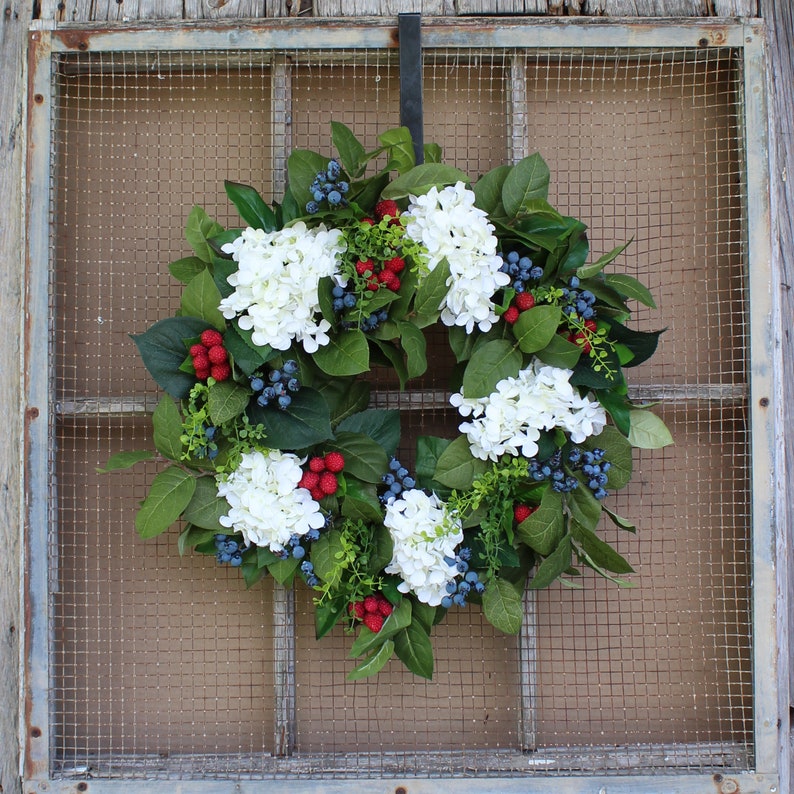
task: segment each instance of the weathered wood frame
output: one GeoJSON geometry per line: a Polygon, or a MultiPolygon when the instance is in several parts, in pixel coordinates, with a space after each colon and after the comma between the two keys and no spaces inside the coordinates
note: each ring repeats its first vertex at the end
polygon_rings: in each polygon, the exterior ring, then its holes
{"type": "MultiPolygon", "coordinates": [[[[129,792],[144,790],[146,780],[71,780],[51,767],[50,613],[49,609],[51,528],[55,526],[49,488],[53,456],[52,431],[56,413],[80,411],[79,407],[54,405],[48,354],[50,335],[49,298],[52,148],[51,115],[55,100],[51,67],[55,54],[77,51],[248,50],[394,48],[396,26],[379,21],[296,24],[294,20],[287,26],[279,22],[208,26],[168,25],[136,29],[81,28],[41,29],[31,32],[29,70],[29,138],[27,215],[25,372],[26,410],[25,444],[26,528],[25,596],[28,619],[24,641],[25,705],[22,721],[24,791],[72,791],[129,792]]],[[[682,761],[699,753],[715,765],[734,770],[715,782],[721,791],[776,792],[779,788],[778,659],[776,632],[776,586],[775,523],[781,507],[775,503],[776,445],[780,408],[772,397],[782,392],[775,380],[780,370],[779,349],[772,342],[780,318],[772,295],[764,36],[762,24],[703,21],[657,25],[642,23],[526,21],[500,19],[497,24],[484,20],[435,20],[423,27],[424,47],[539,48],[586,49],[590,48],[731,47],[743,56],[745,172],[750,335],[750,410],[753,470],[752,495],[754,666],[754,771],[721,747],[703,746],[680,748],[682,761]]],[[[478,779],[479,792],[580,792],[598,790],[621,792],[672,790],[684,793],[701,791],[712,775],[692,773],[647,777],[625,775],[626,765],[642,767],[643,757],[676,756],[676,746],[651,747],[645,753],[621,751],[610,761],[609,749],[544,751],[541,759],[513,754],[499,766],[511,777],[478,779]],[[538,770],[564,766],[566,752],[598,774],[586,777],[538,777],[538,770]],[[607,774],[623,769],[621,777],[607,774]],[[530,776],[513,777],[523,770],[530,776]]],[[[300,758],[290,759],[293,703],[289,678],[295,652],[288,636],[277,642],[277,679],[281,679],[276,711],[276,757],[272,772],[283,775],[301,768],[300,758]]],[[[260,790],[300,792],[317,791],[316,780],[169,782],[176,790],[210,794],[260,790]]],[[[396,780],[323,780],[323,791],[392,791],[396,780]]],[[[522,725],[522,750],[534,748],[531,686],[520,693],[526,712],[522,725]]],[[[523,671],[530,671],[534,662],[534,639],[530,622],[521,639],[523,671]]],[[[274,97],[290,91],[285,66],[274,63],[274,97]]],[[[412,793],[436,790],[440,782],[411,777],[404,784],[412,793]]],[[[471,779],[444,779],[445,791],[470,791],[471,779]]],[[[294,608],[290,592],[281,590],[274,608],[286,614],[294,608]]],[[[513,133],[509,144],[515,158],[525,154],[523,136],[513,133]]],[[[100,410],[146,411],[150,406],[125,404],[100,410]]],[[[534,605],[528,598],[525,611],[531,616],[534,605]]],[[[284,124],[275,108],[273,123],[284,124]]]]}

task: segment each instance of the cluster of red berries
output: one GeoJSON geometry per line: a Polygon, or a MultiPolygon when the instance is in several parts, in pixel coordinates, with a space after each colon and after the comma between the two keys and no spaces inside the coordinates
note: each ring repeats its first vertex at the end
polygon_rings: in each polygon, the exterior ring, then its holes
{"type": "Polygon", "coordinates": [[[308,466],[297,486],[310,491],[312,498],[318,501],[337,492],[339,485],[336,475],[343,470],[345,463],[344,457],[338,452],[330,452],[323,456],[314,456],[309,461],[308,466]]]}
{"type": "Polygon", "coordinates": [[[516,504],[514,507],[514,518],[516,523],[520,524],[536,511],[539,507],[525,504],[516,504]]]}
{"type": "Polygon", "coordinates": [[[581,348],[582,352],[587,353],[591,350],[591,344],[588,337],[597,331],[597,325],[595,321],[590,319],[584,322],[584,327],[589,334],[584,331],[580,331],[573,333],[567,334],[567,340],[581,348]]]}
{"type": "Polygon", "coordinates": [[[365,626],[375,633],[380,631],[386,618],[393,612],[393,605],[380,593],[368,596],[361,601],[353,602],[348,605],[348,613],[353,617],[363,622],[365,626]]]}
{"type": "Polygon", "coordinates": [[[223,337],[221,333],[212,329],[207,329],[200,335],[200,342],[191,346],[189,351],[197,379],[203,381],[210,377],[219,382],[227,380],[231,374],[231,368],[228,361],[228,354],[223,345],[223,337]]]}
{"type": "Polygon", "coordinates": [[[503,315],[505,322],[512,325],[517,321],[521,313],[534,307],[535,303],[534,296],[528,292],[522,292],[517,294],[503,315]]]}
{"type": "Polygon", "coordinates": [[[405,268],[405,261],[398,255],[378,265],[371,259],[359,260],[355,267],[357,273],[367,280],[367,289],[374,292],[382,285],[396,293],[402,285],[398,276],[405,268]]]}

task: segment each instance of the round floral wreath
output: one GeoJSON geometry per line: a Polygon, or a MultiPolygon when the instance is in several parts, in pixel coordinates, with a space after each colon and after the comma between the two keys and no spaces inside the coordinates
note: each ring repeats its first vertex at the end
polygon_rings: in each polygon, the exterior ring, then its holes
{"type": "Polygon", "coordinates": [[[465,173],[441,162],[438,146],[425,146],[425,163],[416,166],[409,132],[402,128],[382,134],[379,149],[368,153],[347,127],[334,121],[331,134],[339,158],[295,150],[288,161],[289,186],[282,202],[269,206],[252,187],[226,182],[226,190],[248,228],[225,231],[196,206],[188,219],[186,236],[196,254],[170,264],[170,273],[185,285],[179,311],[134,338],[147,369],[166,393],[152,416],[155,452],[124,452],[110,460],[105,470],[121,469],[153,456],[171,463],[156,476],[135,520],[141,537],[155,537],[182,518],[179,551],[194,549],[240,569],[249,587],[268,573],[285,586],[300,578],[313,590],[318,639],[340,622],[355,633],[350,657],[363,659],[348,674],[352,680],[377,673],[394,654],[416,675],[432,677],[431,630],[450,610],[476,601],[495,628],[514,634],[521,628],[523,588],[544,588],[557,579],[574,585],[578,563],[619,584],[632,568],[596,531],[603,512],[625,531],[635,527],[607,507],[605,498],[631,478],[632,447],[657,448],[672,441],[660,418],[629,400],[623,370],[652,356],[660,334],[628,329],[628,299],[655,307],[649,291],[632,276],[602,272],[627,246],[621,246],[588,265],[586,226],[548,204],[549,169],[538,154],[488,172],[472,185],[465,173]],[[364,377],[375,367],[391,368],[402,386],[427,370],[425,328],[441,321],[458,365],[450,402],[463,418],[458,438],[419,437],[410,468],[396,457],[400,441],[399,411],[370,409],[370,385],[364,377]],[[365,176],[368,162],[386,163],[375,175],[365,176]]]}

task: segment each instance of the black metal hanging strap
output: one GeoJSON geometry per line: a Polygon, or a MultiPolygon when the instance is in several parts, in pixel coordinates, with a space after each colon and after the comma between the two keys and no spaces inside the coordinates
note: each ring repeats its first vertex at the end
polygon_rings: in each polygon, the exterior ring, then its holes
{"type": "Polygon", "coordinates": [[[400,123],[410,131],[414,146],[417,165],[424,162],[423,121],[422,72],[421,33],[421,13],[400,13],[398,17],[398,28],[400,79],[400,123]]]}

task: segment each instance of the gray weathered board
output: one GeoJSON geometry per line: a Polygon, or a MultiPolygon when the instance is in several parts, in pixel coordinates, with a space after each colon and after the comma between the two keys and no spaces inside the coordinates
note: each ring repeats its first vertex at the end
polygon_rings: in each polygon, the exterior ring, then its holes
{"type": "MultiPolygon", "coordinates": [[[[6,419],[0,439],[0,671],[0,793],[21,793],[18,745],[19,680],[17,675],[20,640],[23,618],[20,607],[21,469],[24,420],[21,399],[20,342],[23,323],[22,298],[24,292],[23,191],[26,35],[34,13],[34,0],[4,0],[0,24],[0,194],[5,202],[0,218],[0,260],[3,264],[0,292],[0,358],[3,376],[0,380],[0,411],[6,419]]],[[[287,0],[188,0],[184,3],[164,0],[100,0],[96,3],[71,0],[67,3],[45,2],[41,8],[41,18],[73,22],[143,20],[167,18],[205,19],[292,16],[314,12],[316,16],[371,14],[392,15],[397,11],[417,10],[427,14],[526,13],[646,16],[714,15],[719,16],[755,16],[759,11],[754,0],[668,0],[551,0],[542,3],[535,0],[426,0],[368,0],[315,0],[314,7],[287,0]]],[[[794,317],[794,194],[789,176],[794,166],[794,140],[792,136],[794,69],[791,46],[794,35],[794,17],[789,2],[760,0],[760,11],[770,29],[770,79],[774,89],[772,119],[774,137],[772,173],[775,226],[775,257],[784,316],[794,317]]],[[[778,341],[784,348],[783,393],[776,395],[779,405],[791,404],[794,396],[794,340],[787,328],[778,341]]],[[[785,456],[790,466],[794,461],[794,421],[789,413],[785,418],[785,456]]],[[[791,556],[791,547],[783,526],[778,538],[782,552],[791,556]]],[[[785,781],[789,761],[787,747],[781,752],[781,775],[785,781]]],[[[786,525],[794,526],[794,500],[790,498],[786,525]]],[[[789,604],[794,604],[794,577],[788,577],[789,604]]],[[[781,620],[780,639],[787,639],[787,625],[781,620]]],[[[786,703],[781,704],[781,718],[787,719],[786,703]]],[[[781,478],[777,486],[786,490],[788,482],[781,478]]],[[[789,690],[781,686],[781,692],[786,698],[789,690]]]]}

